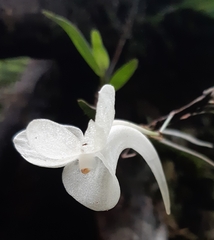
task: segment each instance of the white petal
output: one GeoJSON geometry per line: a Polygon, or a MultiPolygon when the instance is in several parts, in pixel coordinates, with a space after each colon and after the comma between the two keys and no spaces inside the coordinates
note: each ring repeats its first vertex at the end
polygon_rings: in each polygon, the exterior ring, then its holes
{"type": "Polygon", "coordinates": [[[26,131],[27,137],[30,147],[43,156],[53,159],[65,159],[80,154],[81,147],[81,143],[79,139],[64,126],[56,123],[49,120],[43,119],[34,120],[28,124],[26,131]]]}
{"type": "Polygon", "coordinates": [[[78,128],[74,126],[66,125],[62,125],[65,126],[67,130],[68,130],[78,138],[80,142],[82,141],[83,137],[83,132],[78,128]]]}
{"type": "Polygon", "coordinates": [[[15,136],[13,140],[15,147],[20,154],[21,154],[24,159],[33,164],[39,166],[44,167],[55,168],[65,166],[65,165],[73,160],[77,159],[78,156],[73,156],[73,158],[63,159],[51,159],[41,155],[29,146],[28,140],[26,135],[26,131],[22,131],[15,136]]]}
{"type": "Polygon", "coordinates": [[[79,167],[78,161],[75,161],[65,166],[62,177],[63,183],[67,192],[75,199],[80,203],[85,206],[93,210],[98,211],[103,211],[108,210],[114,207],[117,203],[119,199],[120,195],[120,189],[118,181],[115,175],[111,175],[108,170],[97,157],[95,167],[89,173],[85,174],[81,173],[79,167]]]}
{"type": "Polygon", "coordinates": [[[126,126],[121,126],[113,126],[110,132],[107,145],[103,150],[102,153],[107,162],[108,163],[104,163],[107,167],[111,166],[111,171],[115,171],[118,159],[120,154],[124,149],[128,148],[132,148],[137,152],[143,157],[150,167],[159,185],[167,213],[170,214],[170,202],[168,189],[165,177],[160,160],[155,149],[148,139],[144,135],[138,131],[130,127],[126,126]]]}
{"type": "Polygon", "coordinates": [[[98,126],[93,120],[90,120],[88,126],[87,131],[86,129],[85,135],[82,142],[82,149],[84,153],[93,153],[98,151],[102,149],[105,145],[107,140],[104,136],[105,136],[103,129],[98,126]]]}
{"type": "Polygon", "coordinates": [[[95,123],[101,127],[104,131],[105,136],[107,137],[111,128],[114,119],[115,111],[114,107],[115,103],[115,91],[113,86],[109,85],[104,85],[99,92],[98,100],[96,110],[95,123]]]}

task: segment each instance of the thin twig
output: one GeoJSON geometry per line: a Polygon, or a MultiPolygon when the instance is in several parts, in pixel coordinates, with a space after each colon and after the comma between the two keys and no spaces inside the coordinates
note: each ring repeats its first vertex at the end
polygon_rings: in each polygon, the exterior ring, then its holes
{"type": "Polygon", "coordinates": [[[174,110],[168,115],[160,118],[153,121],[149,124],[146,126],[151,130],[159,130],[163,131],[166,127],[167,126],[177,121],[183,120],[195,115],[207,113],[212,113],[213,111],[214,106],[213,102],[214,94],[214,88],[210,88],[210,89],[205,90],[202,95],[194,100],[188,104],[184,106],[179,109],[174,110]]]}
{"type": "Polygon", "coordinates": [[[209,148],[213,148],[214,147],[213,144],[205,141],[200,140],[189,134],[173,129],[165,129],[162,133],[163,135],[167,135],[175,137],[181,138],[196,145],[205,147],[209,148]]]}
{"type": "Polygon", "coordinates": [[[168,140],[163,138],[159,142],[166,145],[178,150],[179,150],[186,153],[196,157],[203,160],[204,161],[212,166],[214,166],[214,162],[206,156],[197,152],[198,151],[195,151],[183,146],[181,146],[168,140]]]}
{"type": "Polygon", "coordinates": [[[113,57],[109,68],[106,73],[105,79],[107,80],[105,81],[109,81],[110,76],[111,76],[118,61],[122,51],[127,39],[130,34],[133,24],[137,12],[139,0],[134,0],[133,3],[131,10],[125,24],[123,28],[123,32],[121,37],[120,38],[117,46],[113,57]]]}

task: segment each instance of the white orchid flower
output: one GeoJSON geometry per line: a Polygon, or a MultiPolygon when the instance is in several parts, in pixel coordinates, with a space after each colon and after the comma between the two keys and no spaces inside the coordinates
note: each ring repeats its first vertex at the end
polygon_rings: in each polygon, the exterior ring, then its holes
{"type": "Polygon", "coordinates": [[[114,110],[115,92],[114,88],[110,85],[106,85],[100,90],[97,105],[95,121],[90,120],[86,131],[84,135],[80,129],[72,126],[62,125],[56,123],[49,120],[41,119],[31,121],[26,129],[17,134],[14,138],[14,144],[19,153],[29,162],[38,166],[54,168],[64,166],[62,177],[63,183],[67,192],[80,203],[89,208],[96,211],[102,211],[112,209],[117,203],[120,196],[120,187],[115,173],[118,159],[122,151],[127,148],[132,148],[144,158],[150,167],[159,185],[165,205],[167,213],[170,214],[170,205],[168,189],[160,160],[153,146],[147,138],[138,131],[131,127],[122,125],[112,126],[115,112],[114,110]]]}

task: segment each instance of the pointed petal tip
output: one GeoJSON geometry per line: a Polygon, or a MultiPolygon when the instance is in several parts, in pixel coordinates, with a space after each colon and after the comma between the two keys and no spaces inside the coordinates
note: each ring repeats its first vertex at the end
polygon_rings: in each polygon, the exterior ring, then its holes
{"type": "Polygon", "coordinates": [[[168,216],[169,215],[170,215],[171,212],[170,207],[171,209],[170,197],[168,188],[166,180],[164,180],[166,181],[162,183],[162,179],[160,178],[161,177],[156,175],[155,177],[158,183],[159,187],[162,197],[165,208],[165,210],[168,216]]]}
{"type": "Polygon", "coordinates": [[[168,215],[172,214],[171,213],[170,207],[169,209],[166,209],[167,216],[168,215]]]}
{"type": "Polygon", "coordinates": [[[166,214],[169,215],[171,214],[171,209],[170,198],[168,193],[167,193],[163,196],[163,200],[165,208],[166,214]]]}
{"type": "Polygon", "coordinates": [[[168,188],[166,189],[162,188],[164,187],[159,185],[161,193],[162,193],[163,200],[165,208],[167,215],[170,215],[171,213],[171,206],[169,193],[168,188]]]}
{"type": "MultiPolygon", "coordinates": [[[[166,180],[164,184],[163,183],[162,185],[160,180],[158,183],[159,187],[162,197],[165,208],[165,210],[168,216],[169,214],[170,216],[171,210],[171,205],[169,192],[166,180]]],[[[158,181],[158,179],[156,180],[158,181]]]]}

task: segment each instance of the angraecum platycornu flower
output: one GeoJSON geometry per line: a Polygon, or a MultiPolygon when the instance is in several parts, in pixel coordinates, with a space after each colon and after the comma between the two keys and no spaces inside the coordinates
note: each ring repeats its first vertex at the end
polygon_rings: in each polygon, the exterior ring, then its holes
{"type": "Polygon", "coordinates": [[[167,214],[170,214],[170,204],[168,188],[160,160],[155,149],[148,139],[141,133],[132,127],[121,125],[117,125],[113,126],[115,112],[114,108],[115,98],[115,89],[110,85],[104,85],[99,93],[96,111],[95,121],[90,120],[87,129],[84,134],[79,128],[73,126],[63,125],[44,119],[37,119],[30,122],[25,130],[18,133],[13,140],[15,147],[25,160],[37,166],[52,168],[64,167],[62,175],[62,181],[67,192],[80,203],[89,208],[96,211],[104,211],[113,208],[117,203],[120,197],[120,188],[118,180],[115,174],[118,160],[121,153],[124,149],[129,148],[133,149],[143,157],[151,169],[159,185],[163,198],[167,214]]]}

